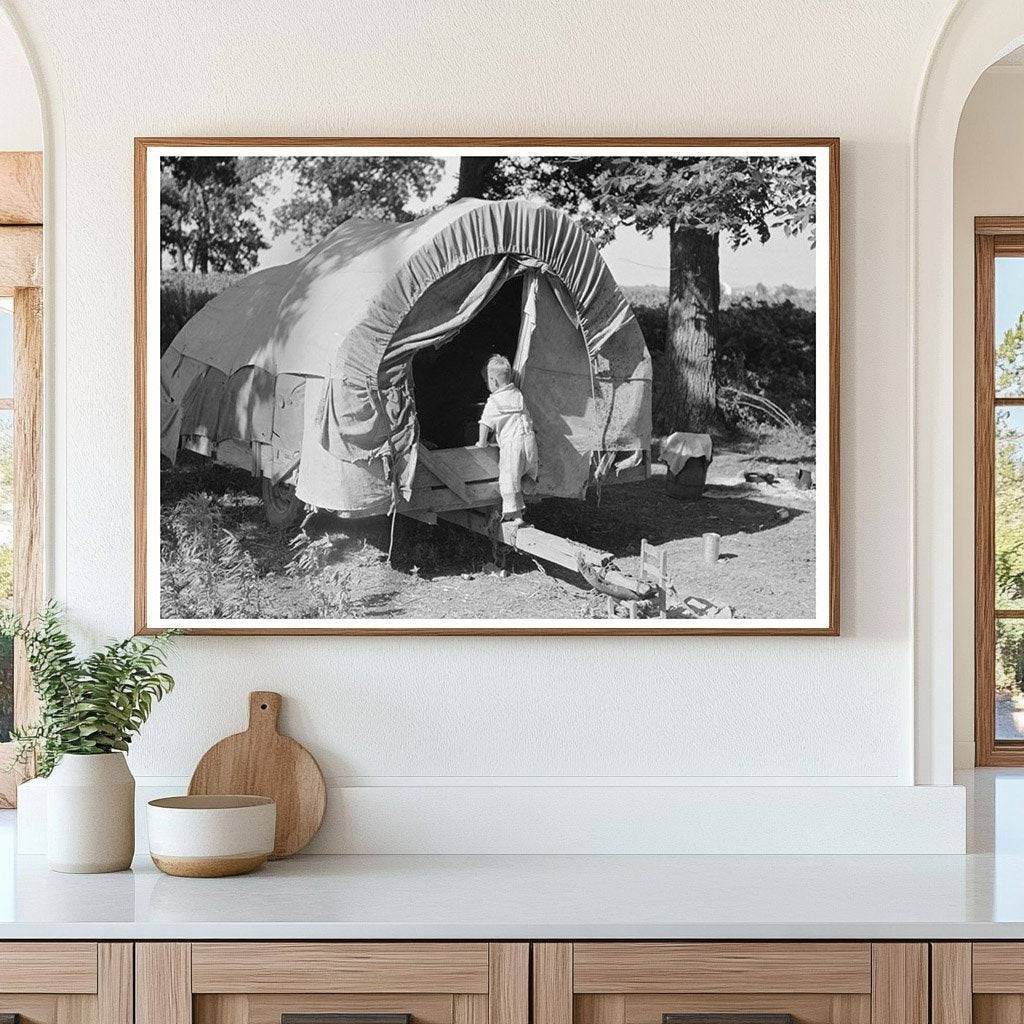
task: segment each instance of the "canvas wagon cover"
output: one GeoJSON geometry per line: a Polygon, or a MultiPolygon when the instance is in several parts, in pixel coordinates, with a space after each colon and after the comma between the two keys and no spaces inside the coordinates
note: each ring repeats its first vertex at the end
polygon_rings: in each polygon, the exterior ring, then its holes
{"type": "Polygon", "coordinates": [[[555,453],[567,445],[588,459],[593,452],[641,450],[650,445],[651,363],[639,326],[593,241],[571,217],[539,202],[463,200],[416,220],[399,224],[350,219],[297,261],[251,274],[214,298],[185,324],[161,359],[161,449],[173,461],[181,443],[211,455],[223,441],[252,446],[255,472],[293,482],[302,501],[355,516],[386,512],[396,498],[408,498],[415,470],[418,435],[410,362],[417,350],[450,342],[510,278],[529,273],[544,285],[533,312],[538,322],[524,377],[524,390],[537,426],[542,494],[578,495],[585,484],[555,453]]]}

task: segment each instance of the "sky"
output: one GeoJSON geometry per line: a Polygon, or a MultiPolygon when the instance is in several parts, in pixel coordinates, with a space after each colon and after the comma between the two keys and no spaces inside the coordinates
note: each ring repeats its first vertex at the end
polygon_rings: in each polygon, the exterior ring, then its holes
{"type": "Polygon", "coordinates": [[[0,397],[11,397],[13,392],[13,300],[0,298],[0,397]]]}
{"type": "MultiPolygon", "coordinates": [[[[720,273],[725,290],[763,284],[770,287],[787,284],[797,288],[810,289],[815,288],[815,251],[805,237],[786,238],[779,230],[765,245],[754,241],[736,251],[723,239],[720,250],[720,273]]],[[[618,229],[615,239],[603,249],[602,253],[618,284],[625,286],[650,284],[668,286],[668,230],[660,229],[649,238],[629,227],[618,229]]],[[[260,268],[288,262],[303,254],[286,235],[271,240],[271,248],[262,252],[258,264],[260,268]]],[[[428,203],[409,203],[412,212],[443,201],[454,193],[457,183],[458,158],[446,160],[441,182],[428,203]]],[[[265,206],[272,208],[289,198],[294,188],[294,177],[283,177],[279,191],[266,199],[265,206]]]]}
{"type": "Polygon", "coordinates": [[[1024,258],[1010,256],[996,258],[995,283],[995,331],[997,344],[1009,328],[1013,327],[1024,308],[1024,258]]]}

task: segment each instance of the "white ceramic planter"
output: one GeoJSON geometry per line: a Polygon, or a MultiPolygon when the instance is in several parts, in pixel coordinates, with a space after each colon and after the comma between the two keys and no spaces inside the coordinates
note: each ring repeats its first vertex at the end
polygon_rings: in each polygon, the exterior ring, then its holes
{"type": "Polygon", "coordinates": [[[47,863],[53,871],[72,873],[99,873],[125,870],[130,866],[134,853],[134,803],[135,781],[121,752],[89,755],[64,755],[47,780],[47,863]]]}

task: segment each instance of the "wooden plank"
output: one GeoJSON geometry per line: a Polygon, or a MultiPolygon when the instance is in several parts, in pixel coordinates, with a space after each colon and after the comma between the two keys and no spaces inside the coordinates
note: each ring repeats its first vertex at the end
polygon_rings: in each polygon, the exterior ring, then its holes
{"type": "Polygon", "coordinates": [[[472,499],[466,484],[466,479],[458,467],[458,462],[444,457],[449,453],[445,451],[430,451],[419,443],[418,450],[418,462],[422,464],[450,490],[458,496],[464,503],[469,503],[472,499]]]}
{"type": "Polygon", "coordinates": [[[998,993],[1019,994],[1024,993],[1024,943],[1016,942],[986,942],[972,944],[972,990],[976,993],[998,993]]]}
{"type": "Polygon", "coordinates": [[[89,995],[75,995],[63,994],[57,997],[56,1008],[57,1012],[56,1019],[57,1024],[97,1024],[97,1000],[95,996],[89,995]]]}
{"type": "Polygon", "coordinates": [[[975,252],[976,293],[975,298],[975,678],[975,759],[978,766],[994,764],[995,740],[994,502],[995,437],[994,432],[994,261],[992,237],[979,235],[976,239],[975,252]]]}
{"type": "Polygon", "coordinates": [[[517,943],[502,942],[489,944],[488,1024],[529,1024],[530,957],[528,943],[517,943]]]}
{"type": "MultiPolygon", "coordinates": [[[[503,543],[525,553],[574,572],[578,571],[578,560],[581,555],[587,564],[595,567],[601,566],[612,559],[611,554],[582,543],[557,536],[528,525],[518,527],[511,523],[499,523],[497,529],[503,543]]],[[[491,516],[489,512],[471,509],[439,513],[439,518],[486,536],[491,536],[491,516]]],[[[615,569],[608,569],[602,578],[607,583],[636,591],[642,584],[634,577],[615,569]]]]}
{"type": "Polygon", "coordinates": [[[195,943],[192,947],[192,986],[195,993],[232,992],[289,992],[308,993],[391,992],[395,993],[488,992],[488,952],[486,943],[411,942],[405,943],[236,943],[218,943],[195,943]]]}
{"type": "Polygon", "coordinates": [[[742,992],[761,993],[792,992],[867,993],[871,991],[871,949],[868,943],[577,943],[574,947],[574,991],[586,993],[611,992],[633,993],[656,992],[742,992]]]}
{"type": "Polygon", "coordinates": [[[38,288],[42,286],[43,276],[43,229],[37,226],[0,226],[0,295],[11,295],[17,288],[38,288]]]}
{"type": "MultiPolygon", "coordinates": [[[[732,1014],[791,1014],[802,1024],[836,1024],[832,1017],[834,1001],[838,998],[860,1000],[869,1007],[871,998],[861,995],[838,997],[827,994],[786,993],[768,994],[699,993],[695,994],[660,993],[625,996],[625,1014],[623,1024],[661,1024],[665,1013],[732,1014]]],[[[850,1021],[845,1024],[869,1024],[869,1021],[857,1022],[850,1021]]]]}
{"type": "MultiPolygon", "coordinates": [[[[452,1024],[488,1024],[488,996],[484,994],[471,994],[459,993],[452,996],[452,1024]]],[[[415,1024],[419,1024],[419,1014],[415,1024]]]]}
{"type": "Polygon", "coordinates": [[[533,1024],[573,1024],[573,948],[571,943],[534,943],[532,948],[533,964],[533,1024]]]}
{"type": "Polygon", "coordinates": [[[930,976],[931,1024],[971,1024],[973,1015],[972,996],[972,960],[971,943],[931,943],[930,976]]]}
{"type": "Polygon", "coordinates": [[[465,509],[467,505],[475,508],[500,504],[500,491],[496,478],[495,480],[476,484],[468,484],[465,488],[469,496],[468,500],[461,498],[445,486],[423,487],[413,486],[408,502],[399,503],[399,511],[404,512],[407,508],[412,510],[437,513],[465,509]]]}
{"type": "Polygon", "coordinates": [[[972,1018],[973,1024],[1024,1024],[1024,999],[1020,995],[1000,994],[975,994],[972,1000],[972,1018]]]}
{"type": "Polygon", "coordinates": [[[1017,216],[976,216],[975,221],[975,235],[1015,235],[1020,236],[1024,235],[1024,218],[1017,216]]]}
{"type": "MultiPolygon", "coordinates": [[[[17,409],[14,426],[14,473],[13,494],[14,516],[14,607],[23,620],[31,617],[41,610],[43,589],[42,500],[43,341],[42,290],[34,288],[16,290],[14,304],[14,398],[17,409]]],[[[23,647],[19,642],[15,660],[15,724],[24,725],[36,720],[38,705],[23,647]]]]}
{"type": "Polygon", "coordinates": [[[25,151],[0,152],[0,225],[41,225],[43,221],[43,164],[42,153],[25,151]]]}
{"type": "Polygon", "coordinates": [[[0,993],[48,993],[93,994],[97,992],[97,944],[93,942],[4,942],[0,948],[0,993]]]}
{"type": "MultiPolygon", "coordinates": [[[[575,1024],[625,1024],[625,997],[617,994],[583,994],[574,996],[574,1008],[575,1024]]],[[[660,1019],[656,1024],[661,1024],[660,1019]]]]}
{"type": "MultiPolygon", "coordinates": [[[[43,372],[42,293],[40,289],[28,288],[14,291],[14,401],[19,409],[14,421],[13,533],[14,608],[24,618],[29,618],[40,609],[42,602],[43,557],[42,552],[42,376],[43,372]]],[[[38,705],[22,643],[18,642],[15,649],[14,668],[14,719],[16,725],[25,726],[37,718],[38,705]]],[[[14,764],[16,750],[13,744],[0,744],[0,807],[15,807],[17,786],[35,772],[32,763],[14,764]]]]}
{"type": "Polygon", "coordinates": [[[97,952],[97,1002],[96,1017],[99,1024],[134,1024],[134,949],[132,943],[100,943],[97,952]]]}
{"type": "Polygon", "coordinates": [[[867,995],[853,994],[838,994],[832,997],[832,1009],[831,1018],[832,1024],[871,1024],[871,997],[867,995]]]}
{"type": "MultiPolygon", "coordinates": [[[[248,1024],[250,1017],[251,997],[243,994],[197,995],[193,1001],[193,1010],[194,1024],[248,1024]]],[[[279,1008],[273,1019],[273,1024],[281,1024],[282,1013],[292,1008],[288,1006],[283,1010],[279,1008]]]]}
{"type": "Polygon", "coordinates": [[[143,942],[135,946],[135,1024],[192,1024],[192,998],[190,960],[190,944],[177,942],[167,943],[143,942]]]}
{"type": "Polygon", "coordinates": [[[929,1024],[929,979],[928,946],[923,943],[874,943],[872,947],[872,999],[871,1024],[929,1024]]]}

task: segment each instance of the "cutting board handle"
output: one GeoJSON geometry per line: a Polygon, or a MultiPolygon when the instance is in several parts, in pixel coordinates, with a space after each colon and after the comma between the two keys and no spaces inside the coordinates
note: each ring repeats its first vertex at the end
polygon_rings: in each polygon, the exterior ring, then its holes
{"type": "Polygon", "coordinates": [[[268,691],[254,691],[249,694],[249,723],[248,728],[250,732],[277,732],[282,700],[280,693],[268,691]]]}

